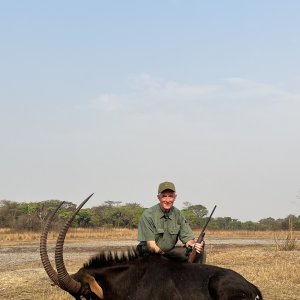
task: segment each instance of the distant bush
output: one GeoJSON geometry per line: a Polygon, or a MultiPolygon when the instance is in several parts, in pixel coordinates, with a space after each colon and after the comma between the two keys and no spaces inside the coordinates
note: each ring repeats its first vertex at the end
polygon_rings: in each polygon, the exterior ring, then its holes
{"type": "MultiPolygon", "coordinates": [[[[81,227],[90,228],[94,227],[123,228],[133,229],[138,227],[139,220],[145,208],[136,203],[123,203],[119,201],[105,201],[103,205],[90,208],[83,208],[77,215],[72,225],[74,227],[81,227]]],[[[19,230],[23,230],[40,231],[50,212],[54,210],[61,202],[60,200],[50,200],[39,202],[15,202],[7,200],[0,200],[0,228],[9,228],[19,230]]],[[[292,220],[294,230],[300,230],[300,216],[290,215],[284,219],[265,218],[257,222],[250,221],[244,222],[228,217],[222,217],[212,218],[209,224],[209,229],[218,230],[246,230],[251,231],[272,230],[287,230],[289,227],[289,220],[292,220]]],[[[196,205],[186,202],[182,212],[192,228],[197,229],[203,227],[207,218],[208,209],[200,204],[196,205]]],[[[65,202],[55,217],[52,223],[52,228],[60,228],[61,226],[76,208],[76,205],[71,202],[65,202]]],[[[293,241],[291,237],[290,243],[293,241]]]]}
{"type": "Polygon", "coordinates": [[[287,235],[285,239],[281,239],[281,241],[276,233],[275,236],[276,249],[282,251],[290,251],[295,250],[296,246],[296,239],[293,235],[293,221],[292,217],[289,217],[288,222],[289,226],[288,230],[289,230],[287,235]]]}

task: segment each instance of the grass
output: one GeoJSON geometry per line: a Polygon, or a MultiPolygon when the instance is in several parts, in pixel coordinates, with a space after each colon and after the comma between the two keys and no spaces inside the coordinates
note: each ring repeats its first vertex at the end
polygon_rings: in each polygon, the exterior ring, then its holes
{"type": "MultiPolygon", "coordinates": [[[[88,240],[93,239],[116,240],[120,239],[125,240],[136,240],[137,234],[137,229],[115,228],[70,228],[68,232],[67,237],[70,242],[83,239],[88,240]]],[[[234,231],[206,230],[206,236],[210,238],[255,238],[259,239],[264,238],[268,238],[275,239],[279,242],[286,239],[287,231],[252,231],[238,230],[234,231]]],[[[17,232],[8,228],[0,228],[0,242],[38,242],[40,238],[40,232],[33,232],[27,231],[17,232]]],[[[59,233],[51,230],[48,235],[48,241],[55,241],[59,233]]],[[[293,240],[300,240],[300,231],[293,231],[293,240]]],[[[195,230],[195,234],[197,235],[201,232],[195,230]]]]}
{"type": "Polygon", "coordinates": [[[284,251],[279,251],[271,246],[246,246],[234,248],[230,247],[223,249],[218,249],[209,251],[209,263],[216,265],[222,266],[227,268],[231,268],[240,273],[253,283],[259,286],[265,299],[275,300],[276,299],[294,300],[299,299],[300,291],[300,249],[288,252],[284,251]]]}
{"type": "MultiPolygon", "coordinates": [[[[208,256],[207,263],[233,269],[241,274],[260,288],[263,294],[265,300],[294,300],[299,299],[300,291],[300,249],[288,252],[275,250],[274,247],[258,246],[207,246],[208,256]]],[[[69,300],[73,298],[57,287],[50,285],[50,281],[39,263],[35,264],[30,263],[12,271],[7,271],[3,277],[0,271],[0,280],[4,283],[5,293],[2,293],[3,299],[33,300],[44,299],[55,300],[53,299],[69,300]]],[[[80,259],[69,259],[65,262],[70,273],[75,272],[83,263],[87,259],[84,258],[80,259]]],[[[1,296],[1,287],[0,289],[0,298],[1,296]]]]}
{"type": "MultiPolygon", "coordinates": [[[[246,246],[228,245],[215,245],[207,243],[207,263],[233,269],[258,286],[261,290],[265,300],[298,300],[300,293],[300,247],[298,242],[291,251],[281,251],[281,247],[277,247],[274,238],[274,232],[252,232],[242,231],[236,232],[207,231],[206,236],[212,238],[269,238],[275,242],[270,245],[250,245],[246,246]]],[[[52,300],[69,300],[73,298],[57,287],[52,286],[39,260],[38,243],[40,234],[27,232],[17,233],[1,229],[0,234],[0,299],[37,300],[43,299],[52,300]],[[9,256],[5,256],[6,250],[11,246],[17,251],[22,251],[24,245],[34,245],[36,250],[32,253],[23,252],[25,260],[17,264],[13,261],[7,262],[3,260],[9,256]]],[[[75,241],[83,244],[89,240],[107,240],[107,246],[110,240],[136,240],[137,230],[117,229],[71,229],[66,240],[68,244],[75,241]]],[[[82,247],[79,252],[65,253],[66,267],[70,273],[75,273],[92,254],[85,252],[82,247]]],[[[288,232],[277,232],[277,243],[285,243],[288,232]]],[[[49,241],[53,244],[57,236],[57,232],[50,232],[49,241]]],[[[298,240],[300,232],[293,232],[293,239],[298,240]]]]}
{"type": "MultiPolygon", "coordinates": [[[[67,238],[71,241],[86,240],[100,239],[109,240],[116,240],[120,239],[125,240],[135,240],[137,236],[137,230],[135,229],[132,230],[124,228],[113,228],[109,229],[105,228],[70,228],[67,234],[67,238]]],[[[0,242],[12,243],[15,242],[39,242],[40,236],[40,232],[32,232],[28,231],[16,232],[15,230],[7,229],[0,229],[0,242]]],[[[59,232],[54,231],[50,231],[48,235],[48,241],[56,241],[59,232]]]]}

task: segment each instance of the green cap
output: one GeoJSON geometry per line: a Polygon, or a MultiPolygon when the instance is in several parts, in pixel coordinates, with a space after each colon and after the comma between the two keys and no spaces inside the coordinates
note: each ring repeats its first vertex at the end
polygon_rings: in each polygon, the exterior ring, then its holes
{"type": "Polygon", "coordinates": [[[159,194],[164,191],[167,190],[173,190],[171,191],[176,192],[175,187],[175,185],[171,182],[163,182],[159,184],[158,190],[158,194],[159,194]]]}

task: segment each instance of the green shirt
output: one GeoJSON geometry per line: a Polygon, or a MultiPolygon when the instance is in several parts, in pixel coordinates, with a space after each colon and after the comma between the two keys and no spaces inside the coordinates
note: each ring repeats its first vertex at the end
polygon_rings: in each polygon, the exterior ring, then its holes
{"type": "Polygon", "coordinates": [[[141,217],[138,227],[138,239],[140,242],[155,241],[158,246],[161,250],[165,252],[171,250],[175,245],[179,239],[182,243],[186,243],[186,242],[195,238],[194,234],[192,230],[183,215],[180,210],[174,207],[171,208],[167,216],[162,211],[159,204],[145,210],[141,217]]]}

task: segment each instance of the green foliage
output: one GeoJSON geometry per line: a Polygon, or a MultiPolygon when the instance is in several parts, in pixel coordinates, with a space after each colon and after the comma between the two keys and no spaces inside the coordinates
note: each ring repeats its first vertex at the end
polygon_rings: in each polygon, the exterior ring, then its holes
{"type": "Polygon", "coordinates": [[[91,223],[95,226],[105,226],[118,227],[137,228],[139,219],[144,209],[138,204],[134,203],[129,203],[127,204],[118,206],[110,205],[103,205],[96,207],[91,208],[91,223]]]}
{"type": "Polygon", "coordinates": [[[247,222],[242,223],[242,229],[247,230],[258,230],[258,224],[254,222],[250,221],[245,221],[247,222]]]}
{"type": "MultiPolygon", "coordinates": [[[[123,204],[119,201],[107,201],[102,205],[90,208],[85,208],[81,209],[75,218],[72,226],[79,227],[118,227],[137,228],[139,220],[145,208],[136,203],[129,203],[123,204]]],[[[8,227],[19,230],[40,230],[48,216],[62,201],[56,200],[50,200],[39,202],[20,203],[7,200],[0,200],[0,228],[8,227]]],[[[284,230],[288,229],[290,220],[292,220],[293,230],[300,230],[300,216],[289,215],[284,219],[265,218],[257,222],[248,221],[244,222],[228,217],[224,217],[212,218],[209,224],[209,229],[232,230],[284,230]]],[[[195,205],[185,201],[185,206],[182,212],[193,229],[201,229],[204,225],[207,219],[208,212],[207,208],[199,204],[195,205]]],[[[53,223],[53,228],[60,228],[63,223],[69,218],[76,208],[76,205],[71,202],[65,202],[58,213],[54,218],[53,223]]]]}
{"type": "Polygon", "coordinates": [[[0,227],[6,227],[15,228],[16,226],[16,222],[17,220],[23,213],[19,205],[19,203],[7,200],[1,200],[0,203],[0,227]]]}
{"type": "Polygon", "coordinates": [[[293,229],[296,230],[300,230],[300,216],[293,218],[293,229]]]}
{"type": "Polygon", "coordinates": [[[91,220],[91,213],[90,209],[81,209],[76,216],[74,222],[76,227],[88,227],[92,224],[90,224],[91,220]]]}
{"type": "Polygon", "coordinates": [[[275,230],[280,229],[281,225],[279,220],[275,220],[274,218],[268,217],[270,218],[261,219],[259,222],[260,228],[263,230],[275,230]]]}
{"type": "MultiPolygon", "coordinates": [[[[50,200],[39,202],[28,202],[30,203],[21,202],[21,203],[4,200],[0,201],[0,227],[8,227],[20,230],[40,230],[43,224],[51,211],[52,211],[62,202],[58,200],[50,200]]],[[[65,214],[69,213],[76,208],[74,204],[70,202],[66,202],[63,206],[60,212],[62,220],[65,214]]],[[[57,217],[55,217],[53,223],[57,222],[57,217]]]]}
{"type": "Polygon", "coordinates": [[[182,209],[182,212],[186,219],[189,223],[192,228],[199,228],[201,224],[204,224],[205,220],[202,218],[208,214],[208,212],[207,208],[201,205],[192,205],[191,203],[187,202],[185,202],[185,204],[186,208],[182,209]]]}
{"type": "Polygon", "coordinates": [[[218,224],[218,228],[224,230],[238,230],[242,229],[242,222],[238,221],[237,219],[233,219],[230,217],[224,217],[222,218],[220,217],[216,219],[216,223],[218,224]]]}

